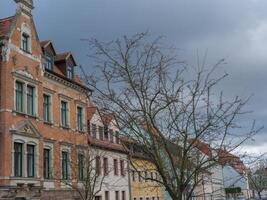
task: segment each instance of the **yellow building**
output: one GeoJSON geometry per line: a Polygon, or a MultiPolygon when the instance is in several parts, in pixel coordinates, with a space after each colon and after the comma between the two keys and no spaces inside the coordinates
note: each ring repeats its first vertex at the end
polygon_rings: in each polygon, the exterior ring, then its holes
{"type": "Polygon", "coordinates": [[[136,156],[130,160],[130,185],[131,199],[134,200],[163,200],[163,190],[162,186],[158,184],[158,183],[154,180],[159,178],[159,175],[155,168],[154,164],[147,159],[140,157],[136,156]]]}

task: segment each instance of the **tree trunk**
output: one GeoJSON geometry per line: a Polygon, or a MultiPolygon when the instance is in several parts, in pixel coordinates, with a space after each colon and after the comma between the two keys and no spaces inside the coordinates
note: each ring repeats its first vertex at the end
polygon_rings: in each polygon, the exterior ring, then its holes
{"type": "Polygon", "coordinates": [[[261,197],[261,192],[258,191],[258,195],[259,199],[263,199],[261,197]]]}

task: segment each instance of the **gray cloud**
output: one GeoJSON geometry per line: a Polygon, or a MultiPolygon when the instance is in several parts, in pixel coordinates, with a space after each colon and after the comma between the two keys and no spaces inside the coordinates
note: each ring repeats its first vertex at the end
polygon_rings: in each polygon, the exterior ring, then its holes
{"type": "MultiPolygon", "coordinates": [[[[34,18],[41,39],[50,39],[54,41],[55,46],[58,51],[72,51],[76,57],[77,61],[90,69],[90,63],[86,55],[88,51],[87,45],[79,40],[83,38],[95,37],[101,40],[111,40],[126,34],[129,35],[148,30],[155,36],[160,35],[166,36],[166,42],[179,48],[180,56],[191,64],[196,64],[196,51],[201,55],[208,49],[207,65],[211,65],[221,58],[226,58],[228,64],[223,66],[222,71],[227,71],[230,75],[220,86],[230,98],[237,94],[243,97],[255,94],[247,106],[247,110],[254,110],[253,114],[248,115],[248,119],[244,119],[243,124],[247,123],[249,119],[256,119],[260,125],[266,125],[267,109],[266,105],[267,99],[267,53],[267,15],[266,10],[267,4],[266,0],[225,0],[221,1],[207,0],[130,0],[62,0],[35,0],[34,18]]],[[[8,0],[1,0],[0,17],[6,17],[15,13],[15,2],[8,0]]],[[[261,136],[256,137],[256,142],[249,145],[267,144],[267,130],[263,129],[261,136]]]]}

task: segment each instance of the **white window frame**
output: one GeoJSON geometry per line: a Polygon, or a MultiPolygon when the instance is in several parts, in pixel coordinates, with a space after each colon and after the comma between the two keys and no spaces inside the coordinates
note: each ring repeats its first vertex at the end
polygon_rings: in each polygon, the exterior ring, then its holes
{"type": "Polygon", "coordinates": [[[23,153],[22,166],[22,177],[17,177],[17,179],[24,178],[28,178],[30,179],[39,177],[39,144],[38,139],[32,138],[25,136],[17,135],[13,135],[12,142],[12,171],[11,173],[13,178],[15,176],[14,167],[14,143],[19,143],[23,144],[23,150],[22,148],[23,153]],[[34,157],[34,169],[35,169],[34,173],[34,177],[28,177],[27,170],[27,145],[33,145],[35,146],[34,157]]]}
{"type": "MultiPolygon", "coordinates": [[[[45,149],[49,149],[50,151],[50,164],[49,162],[50,166],[49,165],[50,169],[50,177],[51,175],[50,179],[46,179],[44,180],[48,180],[48,181],[54,178],[54,167],[53,169],[54,163],[54,145],[52,143],[48,142],[44,142],[44,145],[43,150],[45,149]]],[[[43,173],[42,176],[44,179],[43,173]]]]}
{"type": "Polygon", "coordinates": [[[26,53],[32,53],[32,36],[31,31],[29,27],[29,25],[24,22],[25,23],[22,23],[21,27],[20,42],[20,49],[24,51],[25,52],[22,47],[23,45],[22,40],[23,34],[26,34],[28,37],[28,48],[26,53]]]}
{"type": "Polygon", "coordinates": [[[63,183],[65,182],[64,181],[68,182],[71,181],[72,178],[71,174],[72,174],[71,168],[70,164],[71,166],[71,147],[67,146],[64,146],[64,145],[60,147],[60,177],[63,181],[62,180],[63,185],[67,185],[63,183]],[[62,173],[62,152],[67,152],[68,154],[68,178],[67,180],[63,180],[62,173]]]}
{"type": "MultiPolygon", "coordinates": [[[[53,115],[54,117],[53,112],[53,94],[52,94],[48,92],[44,91],[43,94],[44,95],[46,95],[50,97],[50,111],[49,115],[50,121],[47,123],[49,123],[53,124],[54,122],[54,120],[53,115]]],[[[43,117],[42,118],[44,122],[47,122],[47,121],[44,120],[44,106],[43,108],[43,117]]],[[[44,102],[44,99],[43,100],[44,102]]]]}
{"type": "Polygon", "coordinates": [[[76,104],[76,114],[75,118],[76,124],[76,130],[80,132],[86,132],[86,121],[85,112],[85,108],[84,106],[80,104],[76,104]],[[82,108],[82,130],[79,130],[78,125],[77,117],[78,111],[78,107],[82,108]]]}
{"type": "Polygon", "coordinates": [[[70,100],[69,100],[65,98],[60,97],[60,123],[59,121],[60,127],[65,128],[71,128],[70,125],[70,100]],[[62,123],[62,118],[61,120],[62,115],[61,108],[61,103],[62,101],[67,103],[67,126],[63,126],[62,123]]]}
{"type": "Polygon", "coordinates": [[[14,97],[13,99],[14,103],[13,105],[14,109],[12,109],[16,112],[19,112],[17,111],[16,110],[16,82],[19,82],[23,84],[23,109],[22,107],[23,112],[22,113],[26,115],[34,117],[38,117],[38,89],[37,85],[19,78],[15,78],[14,80],[13,91],[14,97]],[[27,86],[30,86],[34,88],[34,105],[33,110],[34,108],[34,114],[32,115],[28,114],[27,111],[27,86]]]}

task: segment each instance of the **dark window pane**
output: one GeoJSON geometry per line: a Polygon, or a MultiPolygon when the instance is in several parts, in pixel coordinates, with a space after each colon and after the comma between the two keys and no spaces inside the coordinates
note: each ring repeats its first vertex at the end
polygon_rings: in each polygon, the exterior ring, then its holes
{"type": "Polygon", "coordinates": [[[50,96],[45,94],[43,96],[43,113],[44,121],[49,122],[51,121],[50,116],[51,116],[50,109],[51,104],[50,101],[50,96]]]}
{"type": "Polygon", "coordinates": [[[67,102],[63,101],[61,101],[61,124],[63,127],[67,127],[68,126],[67,121],[67,116],[68,118],[67,114],[68,110],[67,109],[67,102]]]}
{"type": "Polygon", "coordinates": [[[27,114],[32,115],[34,115],[34,87],[30,86],[27,86],[27,114]]]}
{"type": "Polygon", "coordinates": [[[99,175],[101,174],[101,161],[99,156],[96,156],[95,161],[95,163],[96,167],[95,165],[96,174],[99,175]]]}
{"type": "Polygon", "coordinates": [[[68,178],[68,153],[66,152],[62,152],[62,178],[63,180],[67,180],[68,178]]]}
{"type": "Polygon", "coordinates": [[[49,179],[51,178],[50,165],[50,149],[44,149],[43,157],[44,161],[44,167],[43,165],[44,171],[44,177],[45,179],[49,179]]]}
{"type": "Polygon", "coordinates": [[[82,131],[83,129],[83,109],[81,107],[77,107],[77,127],[79,131],[82,131]]]}
{"type": "Polygon", "coordinates": [[[23,33],[22,36],[22,50],[28,52],[29,50],[29,36],[27,34],[23,33]]]}
{"type": "Polygon", "coordinates": [[[83,180],[84,178],[83,167],[84,169],[84,155],[83,154],[79,154],[78,157],[78,174],[79,180],[83,180]]]}
{"type": "Polygon", "coordinates": [[[23,155],[22,150],[23,144],[19,143],[14,143],[14,176],[17,177],[21,177],[22,175],[22,163],[23,155]]]}
{"type": "Polygon", "coordinates": [[[16,92],[15,90],[16,96],[16,111],[21,112],[23,112],[23,84],[19,82],[16,82],[16,92]]]}
{"type": "Polygon", "coordinates": [[[34,177],[35,171],[35,153],[34,155],[35,151],[34,153],[35,146],[33,145],[27,145],[27,167],[28,177],[34,177]]]}

